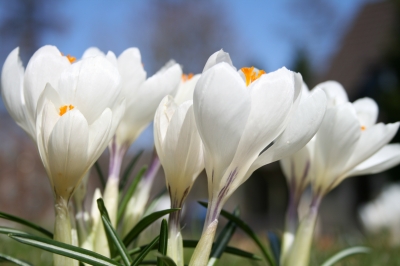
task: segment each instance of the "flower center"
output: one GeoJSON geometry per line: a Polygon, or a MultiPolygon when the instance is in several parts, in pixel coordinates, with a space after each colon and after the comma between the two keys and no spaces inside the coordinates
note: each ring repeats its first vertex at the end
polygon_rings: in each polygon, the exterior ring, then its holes
{"type": "Polygon", "coordinates": [[[366,130],[366,126],[363,126],[362,124],[361,129],[362,131],[366,130]]]}
{"type": "Polygon", "coordinates": [[[246,86],[248,86],[253,82],[259,78],[264,74],[266,74],[267,73],[263,70],[259,70],[257,71],[254,67],[245,67],[241,68],[241,70],[245,76],[246,80],[246,86]]]}
{"type": "Polygon", "coordinates": [[[190,74],[182,74],[182,82],[185,82],[193,78],[194,74],[192,73],[188,73],[190,74]]]}
{"type": "Polygon", "coordinates": [[[59,115],[61,116],[65,114],[67,112],[75,108],[74,107],[73,105],[65,105],[63,106],[62,106],[58,109],[60,110],[59,115]]]}

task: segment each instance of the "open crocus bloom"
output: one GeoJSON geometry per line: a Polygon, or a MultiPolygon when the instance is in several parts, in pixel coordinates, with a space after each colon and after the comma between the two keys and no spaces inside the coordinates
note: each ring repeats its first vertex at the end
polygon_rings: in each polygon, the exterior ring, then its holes
{"type": "Polygon", "coordinates": [[[317,89],[308,97],[301,97],[302,79],[300,75],[283,68],[267,74],[253,69],[242,69],[238,73],[232,65],[228,54],[220,51],[210,57],[203,73],[195,88],[193,103],[194,113],[197,127],[204,145],[205,168],[208,176],[209,206],[202,237],[191,261],[191,265],[203,265],[207,260],[215,230],[218,216],[223,205],[229,197],[257,168],[287,156],[303,147],[315,133],[322,119],[326,105],[326,96],[322,90],[317,89]]]}
{"type": "MultiPolygon", "coordinates": [[[[204,168],[204,163],[202,151],[202,143],[196,127],[193,111],[192,101],[187,101],[179,105],[177,105],[171,96],[166,96],[161,102],[157,110],[154,120],[154,141],[158,156],[165,173],[166,183],[169,193],[171,201],[171,208],[182,208],[185,200],[191,189],[196,178],[204,168]]],[[[180,211],[169,214],[169,226],[168,255],[176,262],[178,266],[184,265],[183,258],[183,246],[182,237],[180,231],[180,211]]]]}
{"type": "Polygon", "coordinates": [[[56,195],[69,199],[75,187],[89,168],[98,158],[107,146],[114,133],[124,111],[124,107],[120,95],[120,76],[116,68],[105,59],[100,57],[92,57],[70,65],[61,73],[59,81],[53,85],[48,83],[41,95],[38,102],[36,128],[38,146],[40,154],[56,195]]]}
{"type": "Polygon", "coordinates": [[[53,86],[58,85],[58,80],[61,74],[76,58],[68,56],[63,56],[61,52],[54,46],[46,45],[36,51],[29,61],[25,71],[19,56],[19,47],[15,48],[8,56],[3,67],[1,77],[2,97],[4,104],[11,116],[22,129],[34,140],[36,140],[36,110],[38,98],[48,82],[53,86]]]}
{"type": "Polygon", "coordinates": [[[380,172],[392,167],[400,162],[400,145],[396,144],[387,144],[393,138],[397,131],[399,126],[399,122],[387,124],[379,123],[376,124],[378,113],[378,106],[371,98],[364,98],[357,100],[353,103],[348,102],[346,93],[340,84],[333,82],[325,82],[316,87],[321,88],[327,93],[329,100],[329,105],[320,128],[316,135],[314,150],[314,156],[311,160],[311,166],[312,176],[311,181],[314,193],[324,195],[339,184],[346,177],[380,172]]]}
{"type": "Polygon", "coordinates": [[[377,173],[392,167],[400,162],[400,144],[387,144],[395,135],[399,126],[399,122],[391,124],[376,123],[378,112],[378,105],[371,98],[363,98],[352,103],[348,102],[347,94],[339,82],[329,81],[320,84],[316,87],[324,90],[328,98],[327,110],[314,141],[307,144],[309,152],[300,160],[298,155],[294,155],[290,158],[297,164],[307,165],[311,185],[313,192],[313,197],[308,214],[302,220],[297,231],[295,240],[289,252],[287,261],[284,261],[283,265],[308,265],[313,233],[320,203],[323,197],[347,177],[364,174],[377,173]]]}

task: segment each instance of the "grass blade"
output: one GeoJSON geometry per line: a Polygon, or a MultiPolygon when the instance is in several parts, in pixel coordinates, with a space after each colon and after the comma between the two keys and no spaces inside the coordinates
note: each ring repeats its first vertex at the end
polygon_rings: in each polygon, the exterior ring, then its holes
{"type": "MultiPolygon", "coordinates": [[[[157,236],[153,241],[146,246],[145,247],[135,260],[131,265],[132,266],[136,266],[141,264],[143,260],[151,250],[155,247],[159,240],[159,236],[157,236]]],[[[153,263],[156,264],[156,263],[157,262],[153,263]]]]}
{"type": "Polygon", "coordinates": [[[29,233],[19,230],[7,227],[0,226],[0,234],[29,234],[29,233]]]}
{"type": "MultiPolygon", "coordinates": [[[[275,261],[270,253],[267,248],[263,245],[261,241],[251,228],[243,221],[239,218],[224,210],[221,210],[221,215],[228,219],[232,221],[248,235],[256,244],[260,249],[264,257],[269,264],[269,265],[274,266],[276,265],[275,261]]],[[[208,204],[208,203],[203,202],[199,202],[199,204],[207,208],[208,204]]]]}
{"type": "Polygon", "coordinates": [[[144,150],[140,150],[132,159],[126,168],[124,172],[120,181],[119,188],[120,192],[124,188],[127,181],[133,169],[141,155],[143,154],[144,150]]]}
{"type": "MultiPolygon", "coordinates": [[[[167,219],[163,219],[161,224],[160,231],[160,236],[158,250],[159,253],[164,256],[167,254],[168,236],[168,224],[166,220],[167,219]]],[[[163,266],[164,264],[163,260],[161,258],[157,257],[157,266],[163,266]]]]}
{"type": "Polygon", "coordinates": [[[279,238],[275,233],[270,231],[271,232],[267,232],[267,237],[269,241],[273,256],[274,256],[276,262],[280,260],[281,248],[280,249],[281,245],[279,238]]]}
{"type": "Polygon", "coordinates": [[[369,253],[371,250],[370,248],[359,246],[355,246],[357,247],[351,247],[341,251],[337,253],[331,257],[320,266],[331,266],[338,262],[346,257],[357,254],[365,253],[369,253]]]}
{"type": "MultiPolygon", "coordinates": [[[[208,266],[212,266],[216,264],[224,252],[224,251],[228,244],[236,229],[236,225],[233,221],[229,221],[218,236],[212,248],[211,255],[208,264],[208,266]]],[[[233,215],[238,216],[239,216],[239,210],[240,209],[236,208],[233,213],[233,215]]]]}
{"type": "Polygon", "coordinates": [[[160,260],[161,260],[163,264],[163,265],[170,266],[177,266],[175,262],[169,257],[164,255],[159,254],[158,256],[157,254],[157,263],[159,259],[160,260]]]}
{"type": "Polygon", "coordinates": [[[50,239],[30,235],[22,234],[9,234],[9,237],[19,242],[52,252],[53,253],[69,257],[91,265],[98,266],[122,266],[122,265],[111,259],[94,252],[81,248],[71,245],[63,243],[50,239]]]}
{"type": "Polygon", "coordinates": [[[103,225],[107,234],[108,241],[110,246],[111,242],[120,255],[123,261],[126,266],[130,265],[132,263],[132,259],[131,258],[128,254],[127,250],[125,246],[122,242],[120,238],[119,238],[111,224],[108,213],[104,205],[103,198],[102,200],[101,198],[97,200],[98,207],[101,214],[101,218],[103,222],[103,225]]]}
{"type": "Polygon", "coordinates": [[[103,188],[104,189],[106,185],[105,177],[104,176],[100,166],[97,160],[94,165],[100,181],[103,188]]]}
{"type": "Polygon", "coordinates": [[[32,264],[30,264],[21,260],[15,258],[7,255],[3,254],[0,253],[0,259],[1,259],[0,261],[6,261],[11,262],[17,265],[22,266],[32,266],[32,264]]]}
{"type": "Polygon", "coordinates": [[[53,238],[53,234],[40,226],[28,221],[23,219],[16,216],[11,215],[3,212],[0,212],[0,218],[6,219],[20,224],[24,225],[33,229],[45,235],[50,238],[53,238]]]}
{"type": "Polygon", "coordinates": [[[156,212],[153,213],[141,219],[130,231],[125,237],[122,242],[127,246],[145,229],[151,224],[158,219],[167,214],[180,210],[180,208],[175,208],[177,209],[168,209],[156,212]]]}
{"type": "Polygon", "coordinates": [[[147,166],[143,166],[138,173],[131,184],[121,201],[121,202],[119,205],[117,216],[117,225],[124,213],[128,203],[137,187],[144,174],[147,169],[147,166]]]}

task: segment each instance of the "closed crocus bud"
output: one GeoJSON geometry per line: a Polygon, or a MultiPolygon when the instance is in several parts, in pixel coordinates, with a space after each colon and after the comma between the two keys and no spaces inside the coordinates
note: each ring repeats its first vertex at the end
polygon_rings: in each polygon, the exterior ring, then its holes
{"type": "Polygon", "coordinates": [[[219,214],[225,202],[240,185],[247,180],[252,173],[260,167],[283,158],[301,149],[314,135],[323,117],[326,104],[326,97],[324,92],[319,89],[309,96],[301,100],[302,79],[300,75],[284,68],[269,73],[253,68],[243,68],[238,72],[233,66],[228,54],[220,50],[210,57],[196,86],[193,98],[193,107],[196,124],[204,146],[205,167],[208,179],[209,205],[202,236],[190,261],[190,265],[206,265],[210,252],[213,238],[216,230],[219,214]]]}
{"type": "MultiPolygon", "coordinates": [[[[154,140],[157,153],[165,173],[166,183],[169,193],[171,201],[171,208],[182,208],[185,200],[192,187],[195,180],[204,167],[202,148],[201,140],[196,127],[193,111],[192,101],[187,101],[179,105],[177,105],[171,96],[166,96],[161,102],[155,115],[154,122],[154,140]]],[[[169,215],[169,224],[168,255],[180,266],[184,266],[183,255],[183,244],[180,229],[180,210],[169,215]]]]}
{"type": "MultiPolygon", "coordinates": [[[[36,133],[37,143],[40,155],[55,194],[56,206],[55,239],[67,243],[71,243],[69,216],[67,205],[70,198],[75,189],[85,174],[105,149],[114,134],[117,127],[125,110],[125,105],[120,93],[120,76],[116,67],[104,58],[100,57],[91,57],[69,65],[61,74],[57,84],[48,83],[40,96],[37,104],[36,133]]],[[[56,256],[56,265],[70,265],[70,259],[60,256],[56,256]]]]}
{"type": "Polygon", "coordinates": [[[25,71],[19,56],[19,48],[15,48],[9,55],[6,60],[3,67],[1,77],[2,98],[6,108],[11,116],[22,129],[36,142],[36,110],[38,100],[47,83],[56,86],[62,72],[67,68],[75,61],[75,57],[63,56],[61,52],[54,46],[47,45],[42,47],[36,51],[29,61],[25,71]]]}

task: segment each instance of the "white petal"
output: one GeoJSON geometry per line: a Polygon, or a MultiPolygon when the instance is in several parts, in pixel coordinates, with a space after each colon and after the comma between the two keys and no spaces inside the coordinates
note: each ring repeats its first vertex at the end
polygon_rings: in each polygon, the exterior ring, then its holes
{"type": "Polygon", "coordinates": [[[110,141],[109,134],[111,127],[113,116],[112,111],[108,108],[104,110],[101,116],[92,123],[89,127],[89,141],[87,154],[88,154],[89,161],[95,162],[105,149],[110,141]]]}
{"type": "Polygon", "coordinates": [[[284,132],[274,141],[273,145],[260,155],[251,167],[251,172],[264,165],[279,160],[296,152],[308,143],[318,130],[325,113],[326,103],[327,100],[324,92],[319,89],[315,89],[309,97],[306,96],[302,98],[300,103],[284,132]]]}
{"type": "Polygon", "coordinates": [[[62,116],[55,125],[50,137],[48,150],[49,154],[49,165],[55,191],[57,195],[63,196],[68,198],[83,176],[88,169],[89,165],[87,159],[88,137],[88,125],[84,116],[75,108],[62,116]]]}
{"type": "Polygon", "coordinates": [[[305,146],[291,156],[280,160],[280,164],[289,186],[293,186],[292,190],[293,189],[297,189],[301,191],[305,188],[309,181],[310,175],[311,154],[307,146],[305,146]]]}
{"type": "Polygon", "coordinates": [[[120,89],[119,85],[120,81],[120,76],[116,67],[114,67],[105,57],[90,57],[71,65],[67,70],[63,72],[60,78],[57,90],[65,105],[71,104],[79,109],[86,118],[89,124],[98,118],[107,107],[112,108],[118,99],[120,93],[120,89]]]}
{"type": "Polygon", "coordinates": [[[257,80],[250,85],[251,101],[251,109],[246,126],[241,138],[235,159],[238,164],[243,163],[249,158],[252,158],[250,163],[253,163],[263,149],[281,134],[290,120],[293,106],[295,100],[295,96],[301,92],[301,79],[296,92],[296,79],[294,73],[284,68],[280,70],[263,75],[257,80]]]}
{"type": "Polygon", "coordinates": [[[136,96],[137,91],[142,83],[146,80],[146,72],[144,71],[139,50],[136,48],[129,48],[122,53],[118,58],[118,69],[121,75],[121,82],[123,94],[127,97],[128,104],[130,103],[132,98],[136,96]]]}
{"type": "Polygon", "coordinates": [[[24,82],[24,92],[27,109],[29,114],[32,118],[34,120],[36,112],[37,102],[40,95],[45,88],[46,84],[49,83],[55,88],[57,88],[59,78],[61,74],[65,69],[70,67],[71,65],[67,57],[63,56],[59,50],[54,46],[42,46],[38,51],[36,51],[29,61],[25,71],[24,82]]]}
{"type": "Polygon", "coordinates": [[[347,94],[345,90],[341,84],[335,81],[327,81],[317,85],[316,88],[319,88],[324,90],[327,95],[328,101],[328,108],[331,107],[348,102],[348,99],[347,94]]]}
{"type": "Polygon", "coordinates": [[[348,160],[352,154],[356,146],[361,134],[360,126],[354,109],[351,103],[346,103],[332,108],[328,108],[326,112],[320,127],[316,135],[315,150],[314,158],[315,174],[316,180],[314,180],[315,187],[325,189],[331,185],[334,180],[340,177],[348,160]]]}
{"type": "Polygon", "coordinates": [[[223,173],[233,159],[248,118],[250,112],[251,104],[250,96],[244,83],[239,75],[231,66],[226,63],[219,63],[204,73],[198,82],[195,89],[193,103],[196,124],[205,147],[206,156],[213,159],[207,159],[207,163],[215,163],[215,165],[207,165],[207,170],[210,174],[211,169],[215,170],[215,174],[221,179],[223,173]]]}
{"type": "Polygon", "coordinates": [[[111,63],[117,68],[118,68],[118,64],[116,55],[111,51],[108,51],[106,55],[107,60],[111,63]]]}
{"type": "Polygon", "coordinates": [[[353,105],[355,109],[361,125],[367,128],[367,129],[375,124],[377,120],[378,114],[378,106],[374,100],[369,98],[363,98],[356,100],[353,104],[353,105]]]}
{"type": "Polygon", "coordinates": [[[9,54],[3,66],[1,77],[1,95],[5,106],[11,116],[19,126],[25,130],[32,138],[32,139],[36,139],[35,132],[35,125],[34,120],[32,120],[33,117],[28,115],[25,103],[23,88],[24,72],[24,68],[21,61],[19,57],[19,48],[17,47],[9,54]]]}
{"type": "Polygon", "coordinates": [[[198,74],[194,76],[189,80],[181,82],[176,95],[174,98],[176,103],[179,104],[189,100],[193,100],[193,95],[195,87],[197,83],[201,76],[202,75],[198,74]]]}
{"type": "Polygon", "coordinates": [[[368,158],[379,150],[390,141],[395,135],[397,131],[399,126],[399,122],[385,125],[381,123],[374,125],[361,132],[361,136],[353,153],[346,166],[347,171],[351,170],[355,165],[359,164],[368,158]]]}
{"type": "Polygon", "coordinates": [[[104,57],[105,55],[99,48],[95,47],[91,47],[87,49],[86,49],[81,58],[83,59],[91,57],[99,56],[103,56],[104,57]]]}
{"type": "Polygon", "coordinates": [[[203,74],[205,72],[212,67],[217,64],[223,62],[227,63],[228,65],[232,67],[232,69],[236,70],[236,69],[233,65],[229,55],[229,53],[224,52],[222,49],[218,51],[211,55],[207,61],[203,70],[203,74]]]}
{"type": "Polygon", "coordinates": [[[382,172],[399,164],[400,162],[400,144],[389,144],[385,146],[372,156],[354,168],[354,170],[349,173],[349,176],[363,175],[368,174],[373,174],[382,172]]]}
{"type": "Polygon", "coordinates": [[[154,119],[154,142],[157,153],[162,163],[164,158],[163,141],[164,143],[166,133],[173,115],[177,107],[177,106],[174,102],[173,98],[168,95],[164,97],[156,111],[154,119]]]}
{"type": "Polygon", "coordinates": [[[121,141],[133,142],[154,117],[157,108],[162,99],[167,95],[174,95],[179,85],[182,73],[179,65],[175,64],[163,72],[154,75],[145,81],[140,87],[136,96],[128,106],[119,128],[117,134],[121,141]]]}

